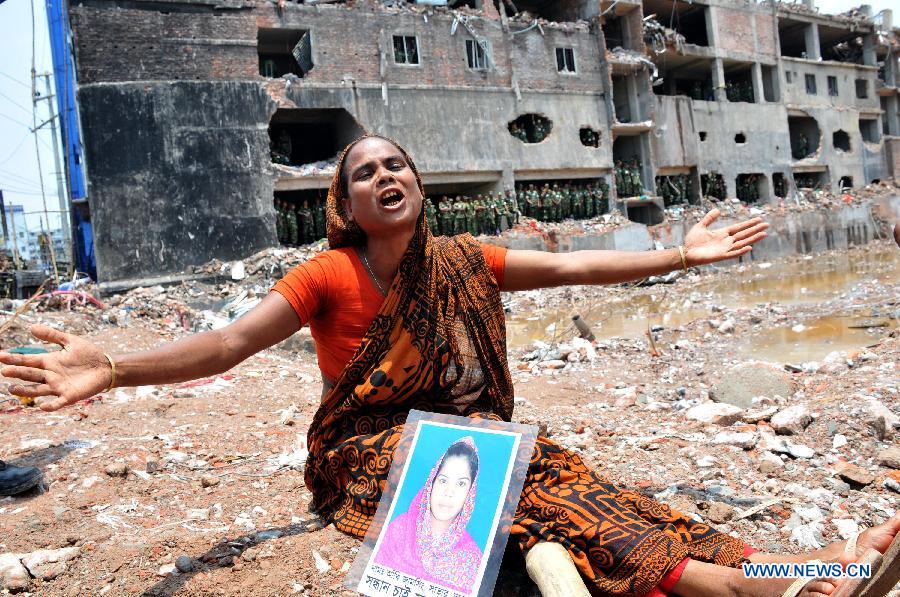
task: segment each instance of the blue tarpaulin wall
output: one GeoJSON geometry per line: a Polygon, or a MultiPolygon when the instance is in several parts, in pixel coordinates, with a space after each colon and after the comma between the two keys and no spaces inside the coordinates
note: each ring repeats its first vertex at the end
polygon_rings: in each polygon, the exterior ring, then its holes
{"type": "Polygon", "coordinates": [[[71,198],[76,201],[87,197],[83,164],[83,148],[80,133],[75,92],[76,80],[66,0],[46,0],[46,6],[52,54],[57,106],[57,111],[60,117],[61,135],[65,145],[65,159],[71,198]]]}

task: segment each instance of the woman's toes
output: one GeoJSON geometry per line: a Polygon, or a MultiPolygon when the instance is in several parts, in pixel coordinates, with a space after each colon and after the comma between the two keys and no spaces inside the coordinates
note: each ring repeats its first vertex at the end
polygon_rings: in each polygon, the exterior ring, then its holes
{"type": "Polygon", "coordinates": [[[826,597],[832,594],[835,590],[836,586],[832,581],[819,579],[809,582],[800,594],[801,597],[826,597]]]}

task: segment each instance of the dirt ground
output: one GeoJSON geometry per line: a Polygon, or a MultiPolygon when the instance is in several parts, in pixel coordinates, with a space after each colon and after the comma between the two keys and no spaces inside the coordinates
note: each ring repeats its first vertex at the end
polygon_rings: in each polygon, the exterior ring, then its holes
{"type": "MultiPolygon", "coordinates": [[[[565,305],[590,299],[594,313],[664,294],[673,305],[691,301],[694,317],[682,324],[656,326],[652,336],[604,337],[589,348],[568,328],[553,332],[557,341],[511,348],[509,362],[517,392],[515,421],[539,424],[550,437],[581,452],[587,462],[624,486],[635,487],[739,537],[761,550],[797,552],[847,536],[852,528],[877,524],[894,513],[900,500],[896,439],[900,422],[897,319],[900,278],[895,275],[899,250],[880,272],[827,299],[785,304],[773,300],[736,306],[705,288],[734,276],[736,269],[707,271],[663,285],[564,290],[505,297],[512,317],[565,305]],[[758,365],[740,347],[772,329],[810,327],[821,317],[851,312],[878,320],[863,329],[864,343],[805,362],[781,361],[773,347],[772,366],[758,365]],[[758,387],[788,390],[755,393],[758,387]]],[[[315,357],[298,342],[293,350],[273,349],[258,354],[223,376],[174,386],[119,389],[63,411],[47,413],[9,401],[0,405],[0,457],[14,464],[37,464],[45,473],[47,490],[0,500],[0,554],[78,546],[80,552],[47,580],[32,578],[26,592],[38,595],[339,595],[359,542],[321,525],[307,509],[310,498],[302,474],[302,442],[319,400],[321,388],[315,357]],[[178,556],[185,570],[171,572],[178,556]]],[[[119,318],[115,306],[103,311],[87,305],[70,312],[51,310],[28,314],[7,332],[1,347],[27,344],[26,324],[41,320],[89,337],[112,353],[143,349],[189,333],[177,308],[160,309],[155,316],[119,318]]],[[[499,583],[503,593],[530,594],[514,570],[499,583]]],[[[886,240],[838,255],[852,261],[867,251],[886,251],[886,240]]],[[[803,266],[802,257],[784,260],[803,266]]]]}

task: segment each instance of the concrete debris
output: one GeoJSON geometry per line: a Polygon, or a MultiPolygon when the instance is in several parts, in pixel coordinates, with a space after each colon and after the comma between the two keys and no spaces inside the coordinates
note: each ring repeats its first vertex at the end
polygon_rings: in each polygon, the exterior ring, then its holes
{"type": "Polygon", "coordinates": [[[81,551],[81,547],[69,547],[58,549],[49,549],[41,550],[22,555],[22,563],[33,577],[43,580],[50,580],[62,574],[67,568],[67,563],[78,556],[81,551]]]}
{"type": "Polygon", "coordinates": [[[838,475],[853,486],[865,486],[874,482],[876,478],[875,475],[856,465],[844,462],[837,467],[838,475]]]}
{"type": "Polygon", "coordinates": [[[685,412],[685,416],[689,419],[695,420],[704,423],[714,423],[720,425],[727,426],[741,419],[742,409],[734,405],[709,402],[695,406],[685,412]]]}
{"type": "Polygon", "coordinates": [[[8,553],[0,554],[0,589],[4,589],[10,591],[17,591],[27,589],[30,583],[30,577],[28,571],[22,563],[20,554],[8,553]]]}
{"type": "Polygon", "coordinates": [[[716,401],[731,404],[745,409],[754,406],[753,398],[760,396],[775,397],[775,396],[788,397],[793,394],[793,386],[791,378],[783,371],[768,363],[747,362],[728,369],[722,376],[711,393],[712,399],[716,401]]]}
{"type": "Polygon", "coordinates": [[[900,447],[896,446],[892,446],[887,448],[879,453],[877,459],[879,465],[895,469],[900,469],[900,447]]]}
{"type": "Polygon", "coordinates": [[[792,435],[801,433],[812,421],[813,419],[806,406],[802,405],[794,405],[783,410],[771,417],[770,424],[773,429],[780,435],[792,435]]]}

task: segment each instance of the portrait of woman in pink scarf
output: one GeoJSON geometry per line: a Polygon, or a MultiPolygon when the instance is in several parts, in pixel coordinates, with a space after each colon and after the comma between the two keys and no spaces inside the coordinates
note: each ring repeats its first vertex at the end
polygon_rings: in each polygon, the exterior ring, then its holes
{"type": "Polygon", "coordinates": [[[474,509],[479,462],[477,449],[472,436],[466,436],[452,444],[433,468],[426,482],[413,499],[408,510],[390,522],[376,554],[375,562],[406,574],[468,594],[472,591],[483,553],[466,529],[474,509]]]}

